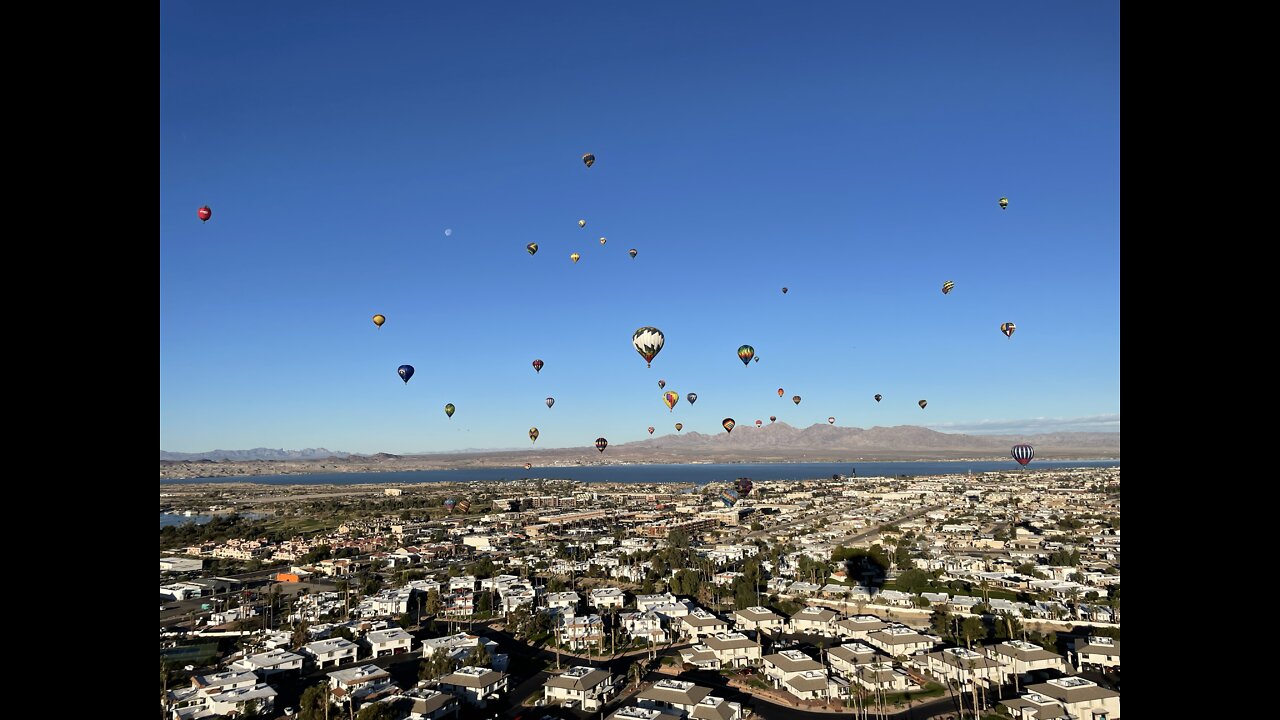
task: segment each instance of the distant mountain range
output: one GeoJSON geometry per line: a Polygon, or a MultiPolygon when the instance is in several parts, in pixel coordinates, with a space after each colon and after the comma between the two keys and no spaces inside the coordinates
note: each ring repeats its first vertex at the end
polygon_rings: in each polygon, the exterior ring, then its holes
{"type": "MultiPolygon", "coordinates": [[[[1036,447],[1037,457],[1119,457],[1120,433],[1066,432],[1030,435],[970,435],[943,433],[917,426],[874,427],[867,429],[818,424],[800,429],[779,421],[759,427],[743,422],[730,433],[705,434],[693,431],[609,446],[603,459],[612,460],[659,462],[749,460],[757,461],[838,460],[861,458],[890,459],[940,459],[1007,454],[1011,445],[1025,441],[1036,447]]],[[[203,453],[177,453],[161,451],[161,461],[344,461],[351,463],[394,460],[411,463],[417,458],[429,458],[434,462],[456,460],[470,465],[490,458],[507,462],[515,455],[532,461],[577,458],[602,459],[585,440],[582,447],[514,450],[473,450],[398,456],[390,454],[360,455],[318,448],[295,451],[263,448],[233,451],[219,450],[203,453]]]]}
{"type": "Polygon", "coordinates": [[[198,461],[202,460],[239,462],[244,461],[289,460],[322,460],[330,458],[347,459],[352,453],[333,451],[322,448],[309,448],[301,450],[290,450],[263,448],[255,448],[250,450],[216,450],[198,453],[187,453],[160,451],[160,461],[198,461]]]}

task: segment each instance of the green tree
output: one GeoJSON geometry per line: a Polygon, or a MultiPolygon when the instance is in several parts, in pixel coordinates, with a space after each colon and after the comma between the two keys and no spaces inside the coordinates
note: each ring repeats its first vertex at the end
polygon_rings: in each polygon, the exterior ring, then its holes
{"type": "Polygon", "coordinates": [[[332,695],[327,683],[321,683],[307,688],[302,692],[298,708],[298,720],[327,720],[332,705],[331,700],[332,695]]]}
{"type": "Polygon", "coordinates": [[[930,617],[930,627],[933,634],[945,638],[952,636],[952,615],[944,603],[934,604],[934,609],[930,617]]]}
{"type": "Polygon", "coordinates": [[[965,639],[967,647],[972,648],[972,641],[979,640],[986,638],[986,628],[981,618],[979,617],[970,616],[965,618],[961,627],[961,632],[965,639]]]}
{"type": "Polygon", "coordinates": [[[492,661],[489,654],[482,645],[477,645],[471,649],[463,660],[462,665],[467,666],[490,668],[492,661]]]}

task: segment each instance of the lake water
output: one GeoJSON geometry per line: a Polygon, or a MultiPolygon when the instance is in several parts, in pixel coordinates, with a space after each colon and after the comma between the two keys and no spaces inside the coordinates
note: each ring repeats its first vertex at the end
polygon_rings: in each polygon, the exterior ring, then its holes
{"type": "MultiPolygon", "coordinates": [[[[209,522],[213,519],[214,515],[203,514],[188,516],[178,513],[168,513],[162,512],[160,515],[160,528],[187,523],[205,524],[209,522]]],[[[267,516],[262,514],[245,512],[239,515],[252,519],[259,519],[267,516]]]]}
{"type": "MultiPolygon", "coordinates": [[[[522,466],[444,470],[229,477],[161,480],[161,484],[226,483],[254,483],[274,485],[347,484],[404,484],[437,482],[507,481],[529,478],[564,479],[593,482],[645,483],[690,482],[701,485],[710,482],[731,481],[738,477],[749,477],[756,481],[828,478],[835,474],[847,475],[856,470],[857,477],[912,475],[940,475],[1019,470],[1019,466],[1011,459],[966,462],[913,461],[903,462],[802,463],[627,465],[604,465],[573,467],[535,467],[527,471],[522,466]]],[[[1119,459],[1105,460],[1055,461],[1033,461],[1027,471],[1067,468],[1120,467],[1119,459]]]]}

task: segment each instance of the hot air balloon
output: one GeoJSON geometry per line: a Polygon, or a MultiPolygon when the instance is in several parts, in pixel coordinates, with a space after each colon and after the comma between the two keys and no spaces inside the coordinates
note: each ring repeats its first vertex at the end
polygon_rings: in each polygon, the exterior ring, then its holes
{"type": "Polygon", "coordinates": [[[874,399],[877,403],[881,402],[882,398],[882,394],[875,394],[874,399]]]}
{"type": "Polygon", "coordinates": [[[942,287],[942,291],[944,295],[949,294],[956,284],[952,281],[948,280],[949,281],[945,281],[942,287]]]}
{"type": "Polygon", "coordinates": [[[648,433],[652,435],[656,429],[652,426],[650,426],[646,429],[648,429],[648,433]]]}
{"type": "Polygon", "coordinates": [[[925,409],[928,403],[927,400],[922,399],[918,401],[918,404],[921,409],[925,409]]]}
{"type": "Polygon", "coordinates": [[[1011,450],[1011,455],[1018,463],[1024,467],[1034,458],[1034,449],[1030,444],[1023,443],[1012,446],[1011,450]]]}
{"type": "Polygon", "coordinates": [[[999,201],[999,205],[1002,210],[1007,209],[1009,202],[1007,197],[1001,197],[999,201]]]}
{"type": "Polygon", "coordinates": [[[666,385],[665,379],[661,379],[658,381],[658,385],[660,389],[664,389],[666,385]]]}
{"type": "Polygon", "coordinates": [[[688,393],[686,397],[688,404],[692,405],[697,402],[698,396],[696,393],[688,393]]]}
{"type": "Polygon", "coordinates": [[[722,426],[727,432],[731,433],[736,424],[733,418],[725,418],[722,422],[722,426]]]}
{"type": "Polygon", "coordinates": [[[386,318],[381,314],[375,314],[372,318],[373,323],[379,328],[385,323],[386,318]]]}
{"type": "Polygon", "coordinates": [[[834,424],[835,420],[834,416],[831,416],[827,419],[829,424],[834,424]]]}
{"type": "Polygon", "coordinates": [[[629,256],[633,259],[638,255],[637,249],[633,248],[628,251],[629,256]]]}
{"type": "Polygon", "coordinates": [[[793,403],[797,405],[800,404],[801,400],[801,396],[797,395],[796,395],[792,397],[792,399],[793,403]]]}
{"type": "Polygon", "coordinates": [[[555,399],[552,397],[548,397],[545,399],[545,403],[548,408],[551,408],[555,403],[555,399]]]}
{"type": "Polygon", "coordinates": [[[206,205],[199,208],[197,212],[199,219],[203,222],[207,222],[211,217],[211,208],[206,205]]]}
{"type": "Polygon", "coordinates": [[[678,422],[674,426],[677,431],[678,432],[682,430],[683,428],[683,424],[678,422]]]}
{"type": "Polygon", "coordinates": [[[754,356],[755,352],[753,347],[749,345],[741,345],[737,352],[738,357],[744,364],[744,366],[748,365],[754,356]]]}
{"type": "Polygon", "coordinates": [[[753,483],[750,478],[740,477],[735,482],[735,490],[739,493],[740,497],[746,497],[750,492],[753,487],[753,483]]]}
{"type": "Polygon", "coordinates": [[[788,292],[788,288],[787,287],[783,287],[782,289],[782,293],[785,294],[789,293],[788,292]]]}
{"type": "Polygon", "coordinates": [[[595,440],[595,446],[599,452],[603,453],[608,446],[608,442],[604,437],[600,437],[595,440]]]}
{"type": "Polygon", "coordinates": [[[533,427],[529,430],[528,434],[532,442],[536,442],[540,434],[538,428],[533,427]]]}
{"type": "Polygon", "coordinates": [[[523,466],[525,470],[529,470],[532,468],[532,464],[527,462],[523,466]]]}
{"type": "Polygon", "coordinates": [[[526,248],[527,252],[531,255],[535,255],[539,248],[538,243],[532,242],[528,244],[527,243],[526,248]]]}
{"type": "Polygon", "coordinates": [[[456,504],[456,500],[449,498],[444,501],[443,505],[448,513],[452,513],[456,504]]]}
{"type": "Polygon", "coordinates": [[[582,160],[587,168],[591,168],[595,161],[595,156],[591,153],[587,153],[582,156],[582,160]]]}
{"type": "Polygon", "coordinates": [[[471,506],[470,500],[466,499],[457,502],[455,506],[456,510],[461,513],[468,513],[471,506]]]}
{"type": "Polygon", "coordinates": [[[570,255],[571,260],[576,264],[578,262],[580,258],[580,254],[575,252],[570,255]]]}
{"type": "Polygon", "coordinates": [[[455,407],[453,403],[449,403],[444,406],[444,410],[446,415],[451,418],[455,411],[455,407]]]}
{"type": "Polygon", "coordinates": [[[540,373],[540,370],[544,367],[545,363],[540,359],[536,359],[532,362],[532,366],[536,372],[540,373]]]}
{"type": "Polygon", "coordinates": [[[759,362],[761,358],[758,355],[754,357],[754,361],[758,363],[759,362]]]}
{"type": "Polygon", "coordinates": [[[763,421],[759,419],[758,418],[755,422],[755,426],[758,428],[762,427],[763,423],[763,421]]]}
{"type": "Polygon", "coordinates": [[[578,222],[578,226],[581,228],[585,228],[586,223],[585,219],[580,219],[578,222]]]}
{"type": "Polygon", "coordinates": [[[778,388],[777,393],[778,397],[780,397],[780,398],[784,396],[784,389],[782,388],[778,388]]]}
{"type": "Polygon", "coordinates": [[[602,246],[606,244],[607,240],[607,238],[606,237],[603,237],[599,238],[599,241],[602,246]]]}
{"type": "Polygon", "coordinates": [[[1016,329],[1016,325],[1011,322],[1004,322],[1000,327],[1001,332],[1006,335],[1007,338],[1011,338],[1016,329]]]}
{"type": "Polygon", "coordinates": [[[646,360],[647,366],[651,366],[651,362],[664,346],[665,338],[662,332],[657,328],[645,326],[638,329],[633,333],[633,345],[639,354],[646,360]]]}
{"type": "Polygon", "coordinates": [[[663,394],[663,401],[668,407],[670,412],[673,409],[675,404],[677,404],[680,397],[675,391],[668,391],[663,394]]]}
{"type": "Polygon", "coordinates": [[[771,423],[776,422],[776,416],[772,416],[771,414],[770,419],[770,421],[771,423]]]}
{"type": "Polygon", "coordinates": [[[725,489],[720,495],[720,499],[726,507],[733,507],[739,499],[739,495],[737,491],[733,489],[725,489]]]}
{"type": "Polygon", "coordinates": [[[412,377],[415,371],[412,365],[400,365],[397,371],[399,375],[406,384],[412,377]]]}

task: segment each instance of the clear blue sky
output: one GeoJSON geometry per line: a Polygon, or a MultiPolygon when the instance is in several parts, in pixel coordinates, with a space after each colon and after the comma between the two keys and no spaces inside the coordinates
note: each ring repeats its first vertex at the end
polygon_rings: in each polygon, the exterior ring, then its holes
{"type": "Polygon", "coordinates": [[[540,427],[539,447],[589,446],[598,435],[617,443],[647,437],[646,426],[717,432],[725,415],[745,426],[769,416],[803,427],[833,415],[845,426],[919,424],[948,430],[1117,429],[1120,409],[1119,3],[864,3],[860,2],[438,3],[168,2],[160,6],[160,447],[174,452],[262,446],[396,452],[528,446],[527,428],[540,427]],[[648,369],[629,341],[643,324],[663,329],[667,346],[648,369]],[[660,402],[659,378],[683,397],[672,414],[660,402]],[[752,343],[762,361],[743,368],[735,350],[752,343]],[[395,373],[404,362],[418,371],[407,387],[395,373]],[[202,225],[195,210],[207,202],[214,217],[202,225]],[[1004,320],[1019,326],[1011,340],[997,330],[1004,320]]]}

